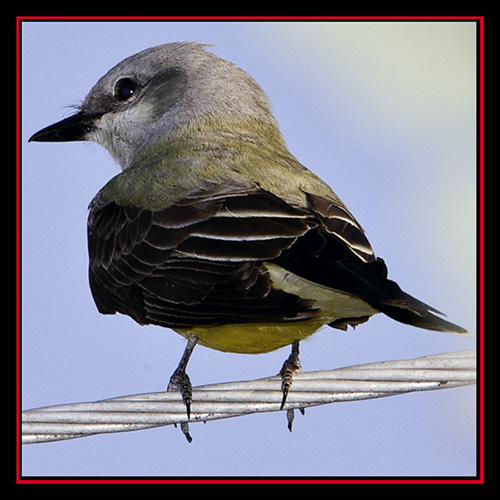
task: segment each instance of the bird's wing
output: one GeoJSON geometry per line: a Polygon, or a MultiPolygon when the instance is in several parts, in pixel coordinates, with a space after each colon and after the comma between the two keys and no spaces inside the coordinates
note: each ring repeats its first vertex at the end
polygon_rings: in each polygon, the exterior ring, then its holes
{"type": "MultiPolygon", "coordinates": [[[[377,310],[400,322],[426,329],[459,333],[467,333],[466,329],[445,320],[433,313],[441,314],[440,312],[403,291],[397,283],[387,278],[388,272],[383,260],[375,256],[360,226],[348,212],[328,199],[312,194],[307,194],[308,204],[321,223],[320,227],[314,231],[310,231],[297,241],[295,245],[285,250],[274,262],[280,266],[312,282],[359,297],[377,310]]],[[[343,328],[350,322],[341,319],[330,325],[343,328]]]]}
{"type": "MultiPolygon", "coordinates": [[[[175,328],[224,324],[296,321],[312,318],[317,311],[311,300],[275,287],[264,263],[271,263],[313,284],[360,298],[372,307],[399,321],[424,328],[460,332],[465,331],[433,314],[437,311],[402,291],[396,283],[387,279],[387,270],[383,261],[375,256],[361,227],[340,202],[306,192],[307,204],[302,208],[293,207],[278,197],[258,187],[219,185],[192,193],[180,202],[161,211],[152,211],[99,201],[91,206],[88,229],[90,264],[90,284],[95,301],[101,313],[125,313],[141,323],[152,323],[175,328]]],[[[356,318],[343,318],[331,325],[340,327],[357,322],[356,318]]]]}
{"type": "Polygon", "coordinates": [[[193,193],[181,202],[163,210],[153,212],[148,210],[121,206],[113,202],[97,201],[91,205],[88,228],[90,285],[98,309],[103,313],[119,312],[130,316],[140,323],[152,323],[177,328],[233,323],[247,323],[281,321],[294,321],[311,318],[314,312],[309,301],[273,288],[269,275],[263,267],[262,262],[273,260],[317,223],[307,212],[292,207],[271,194],[256,187],[243,189],[226,186],[223,190],[220,186],[193,193]]]}

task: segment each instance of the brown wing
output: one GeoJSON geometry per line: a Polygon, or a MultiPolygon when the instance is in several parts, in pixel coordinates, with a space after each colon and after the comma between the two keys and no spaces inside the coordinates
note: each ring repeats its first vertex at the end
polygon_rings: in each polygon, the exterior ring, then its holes
{"type": "Polygon", "coordinates": [[[232,194],[215,192],[198,194],[175,206],[156,212],[98,202],[92,204],[89,219],[88,233],[90,262],[89,273],[91,290],[99,311],[106,314],[118,312],[129,315],[141,324],[153,323],[174,328],[184,328],[195,325],[279,321],[295,321],[309,318],[314,312],[309,302],[272,288],[269,276],[262,266],[262,262],[274,259],[317,223],[303,211],[293,208],[269,193],[259,189],[232,194]]]}

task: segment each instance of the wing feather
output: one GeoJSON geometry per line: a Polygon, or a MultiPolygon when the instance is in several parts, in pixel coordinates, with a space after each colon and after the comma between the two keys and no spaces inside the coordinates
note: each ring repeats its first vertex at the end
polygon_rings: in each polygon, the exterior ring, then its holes
{"type": "Polygon", "coordinates": [[[219,187],[213,191],[205,190],[174,206],[155,212],[120,206],[113,202],[104,203],[100,197],[91,206],[88,230],[90,263],[89,268],[90,284],[95,301],[101,313],[126,313],[140,323],[153,323],[171,327],[184,328],[190,324],[210,325],[235,322],[294,321],[311,318],[315,311],[309,301],[273,288],[268,273],[262,265],[263,261],[273,259],[289,248],[317,222],[303,210],[295,209],[276,197],[262,190],[226,192],[219,187]]]}
{"type": "MultiPolygon", "coordinates": [[[[362,228],[339,200],[306,193],[307,207],[294,207],[263,189],[220,185],[193,193],[182,201],[163,210],[153,211],[119,205],[98,195],[91,205],[88,228],[90,265],[89,272],[91,290],[98,309],[105,314],[121,313],[129,315],[141,324],[150,323],[176,328],[225,324],[299,321],[314,317],[317,311],[314,301],[284,291],[274,286],[264,263],[271,262],[313,284],[356,296],[374,308],[400,321],[425,328],[460,332],[464,330],[434,315],[435,310],[402,291],[396,283],[387,279],[387,269],[382,259],[376,258],[362,228]]],[[[331,326],[344,326],[366,320],[365,316],[361,318],[339,318],[331,326]]]]}

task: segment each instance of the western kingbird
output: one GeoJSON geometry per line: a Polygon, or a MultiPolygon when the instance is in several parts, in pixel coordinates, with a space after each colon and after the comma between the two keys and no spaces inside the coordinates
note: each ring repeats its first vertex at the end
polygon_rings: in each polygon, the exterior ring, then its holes
{"type": "Polygon", "coordinates": [[[125,313],[141,325],[152,324],[170,328],[188,339],[186,350],[167,388],[180,390],[189,415],[193,395],[185,367],[196,343],[222,351],[241,353],[264,353],[292,344],[292,352],[281,370],[284,407],[294,372],[300,369],[298,343],[325,325],[342,329],[362,323],[379,311],[398,321],[431,330],[466,333],[465,329],[436,316],[440,312],[402,291],[399,286],[388,278],[385,262],[375,255],[359,223],[329,186],[297,161],[288,150],[262,89],[246,72],[195,43],[170,43],[145,50],[120,62],[98,81],[80,106],[77,113],[32,135],[31,141],[95,141],[107,149],[123,170],[103,187],[91,202],[88,223],[89,277],[91,291],[99,312],[106,314],[125,313]]]}

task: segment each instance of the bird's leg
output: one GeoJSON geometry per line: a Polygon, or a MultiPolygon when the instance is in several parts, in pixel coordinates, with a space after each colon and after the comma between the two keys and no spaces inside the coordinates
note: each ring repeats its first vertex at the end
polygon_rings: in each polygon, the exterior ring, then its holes
{"type": "MultiPolygon", "coordinates": [[[[283,395],[280,409],[283,409],[293,381],[293,374],[301,370],[301,366],[299,358],[299,342],[292,343],[292,351],[289,357],[284,363],[280,373],[282,380],[282,384],[281,386],[283,395]]],[[[288,424],[287,426],[290,432],[292,431],[292,426],[294,418],[294,409],[287,409],[287,420],[288,424]]],[[[300,411],[304,415],[304,410],[301,407],[300,411]]]]}
{"type": "Polygon", "coordinates": [[[181,393],[187,412],[188,420],[190,416],[192,398],[192,386],[189,378],[186,372],[186,368],[190,357],[198,339],[193,335],[188,336],[188,342],[178,366],[171,377],[166,391],[172,391],[177,390],[181,393]]]}
{"type": "Polygon", "coordinates": [[[299,342],[294,342],[292,345],[292,350],[290,355],[284,363],[280,372],[281,377],[282,381],[281,387],[283,396],[280,409],[283,409],[293,381],[293,377],[294,373],[299,372],[301,368],[299,357],[299,342]]]}

